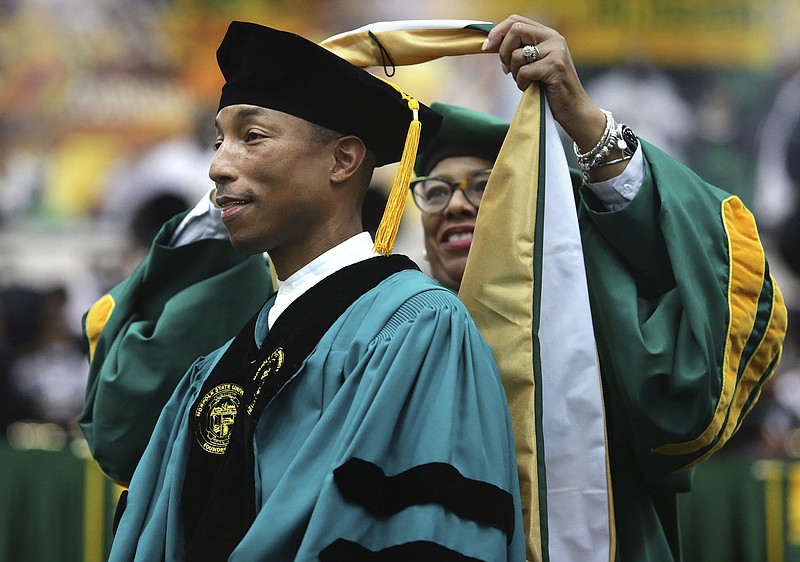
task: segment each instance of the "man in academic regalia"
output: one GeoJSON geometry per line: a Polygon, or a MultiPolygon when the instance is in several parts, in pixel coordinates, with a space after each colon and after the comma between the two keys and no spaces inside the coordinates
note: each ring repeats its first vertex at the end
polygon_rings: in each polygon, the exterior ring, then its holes
{"type": "MultiPolygon", "coordinates": [[[[405,146],[426,145],[442,118],[392,86],[299,36],[248,23],[233,22],[216,54],[225,79],[217,117],[216,155],[209,172],[216,185],[215,209],[207,201],[163,229],[152,254],[125,284],[97,303],[84,320],[94,365],[102,357],[103,381],[94,373],[82,422],[91,444],[110,439],[107,433],[131,431],[111,418],[118,379],[107,372],[118,368],[122,388],[147,395],[155,381],[147,365],[137,365],[141,373],[124,373],[134,344],[117,353],[125,339],[147,342],[164,326],[147,318],[191,308],[194,290],[208,290],[209,277],[198,274],[197,286],[169,287],[171,276],[153,277],[152,261],[162,249],[175,271],[203,267],[204,249],[216,252],[211,240],[192,242],[197,233],[214,229],[208,217],[220,213],[233,248],[247,254],[269,253],[279,287],[232,341],[198,359],[185,374],[163,410],[133,477],[112,549],[110,560],[359,560],[377,552],[396,560],[524,560],[524,551],[512,429],[505,396],[491,352],[456,296],[427,278],[406,257],[376,255],[369,234],[362,232],[360,209],[374,167],[401,160],[405,146]],[[165,288],[178,297],[151,298],[165,288]],[[152,310],[135,308],[146,297],[152,310]]],[[[270,282],[254,261],[238,256],[219,274],[230,278],[214,287],[221,302],[239,291],[254,290],[256,302],[270,282]],[[250,268],[247,278],[262,278],[264,286],[239,287],[229,269],[250,268]]],[[[206,330],[209,323],[232,322],[223,306],[219,311],[195,310],[188,330],[206,330]]],[[[125,464],[105,463],[111,477],[126,480],[125,464]]],[[[390,248],[397,217],[377,234],[390,248]]],[[[399,172],[409,174],[415,151],[406,150],[399,172]]]]}

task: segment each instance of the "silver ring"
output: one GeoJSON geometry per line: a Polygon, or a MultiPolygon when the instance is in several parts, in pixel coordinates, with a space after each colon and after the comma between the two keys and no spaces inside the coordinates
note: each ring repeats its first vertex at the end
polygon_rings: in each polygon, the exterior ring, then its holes
{"type": "Polygon", "coordinates": [[[538,48],[534,45],[525,45],[522,49],[523,56],[528,63],[532,63],[538,60],[540,55],[538,48]]]}

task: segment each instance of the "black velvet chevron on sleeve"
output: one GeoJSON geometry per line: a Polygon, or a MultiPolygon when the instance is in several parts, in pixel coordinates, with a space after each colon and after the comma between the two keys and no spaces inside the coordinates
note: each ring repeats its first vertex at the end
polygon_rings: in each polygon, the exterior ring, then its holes
{"type": "Polygon", "coordinates": [[[338,539],[319,553],[319,562],[407,562],[411,561],[418,562],[485,562],[481,560],[466,556],[433,542],[425,541],[416,541],[393,546],[376,552],[370,550],[354,542],[342,539],[338,539]]]}
{"type": "Polygon", "coordinates": [[[457,516],[500,529],[506,534],[507,543],[511,543],[515,523],[513,497],[510,493],[492,484],[466,478],[454,466],[444,463],[430,463],[416,466],[394,476],[386,476],[383,470],[375,464],[359,458],[352,458],[334,470],[334,479],[341,494],[348,501],[361,506],[374,517],[389,517],[412,505],[438,504],[457,516]]]}

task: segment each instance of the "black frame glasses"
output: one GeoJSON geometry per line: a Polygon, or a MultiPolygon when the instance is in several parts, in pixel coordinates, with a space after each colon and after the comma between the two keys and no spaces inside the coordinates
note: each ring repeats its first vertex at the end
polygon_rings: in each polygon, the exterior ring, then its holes
{"type": "Polygon", "coordinates": [[[477,209],[480,204],[492,169],[484,169],[476,172],[464,179],[457,182],[444,178],[433,176],[427,176],[415,178],[410,182],[410,186],[415,204],[423,213],[434,214],[443,212],[449,204],[456,189],[460,189],[467,201],[477,209]]]}

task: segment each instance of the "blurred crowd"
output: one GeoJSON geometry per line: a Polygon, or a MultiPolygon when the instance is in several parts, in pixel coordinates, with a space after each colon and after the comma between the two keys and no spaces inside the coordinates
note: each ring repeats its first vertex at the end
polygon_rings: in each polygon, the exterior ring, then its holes
{"type": "MultiPolygon", "coordinates": [[[[790,308],[789,332],[780,369],[728,450],[767,456],[800,457],[800,216],[800,41],[775,40],[774,48],[756,60],[681,61],[679,54],[625,48],[592,59],[592,41],[572,41],[570,33],[578,32],[567,8],[533,11],[526,2],[405,2],[322,0],[292,3],[284,0],[151,0],[94,2],[90,0],[0,0],[0,432],[20,422],[49,423],[74,438],[89,366],[81,340],[80,313],[137,265],[164,219],[192,205],[212,187],[207,172],[212,155],[213,121],[219,84],[213,49],[230,19],[250,19],[319,39],[375,20],[455,18],[496,21],[512,11],[543,19],[566,35],[588,93],[645,138],[690,166],[707,180],[739,196],[757,216],[773,270],[790,308]],[[77,236],[87,230],[108,235],[77,236]]],[[[510,120],[520,95],[492,58],[468,61],[457,59],[416,69],[399,69],[394,79],[410,87],[425,101],[439,100],[477,108],[510,120]]],[[[404,223],[398,249],[421,261],[421,231],[412,209],[404,223]]],[[[381,211],[385,172],[376,175],[374,216],[381,211]]],[[[764,2],[765,9],[791,10],[792,1],[764,2]]],[[[760,26],[773,19],[753,16],[760,26]]]]}

